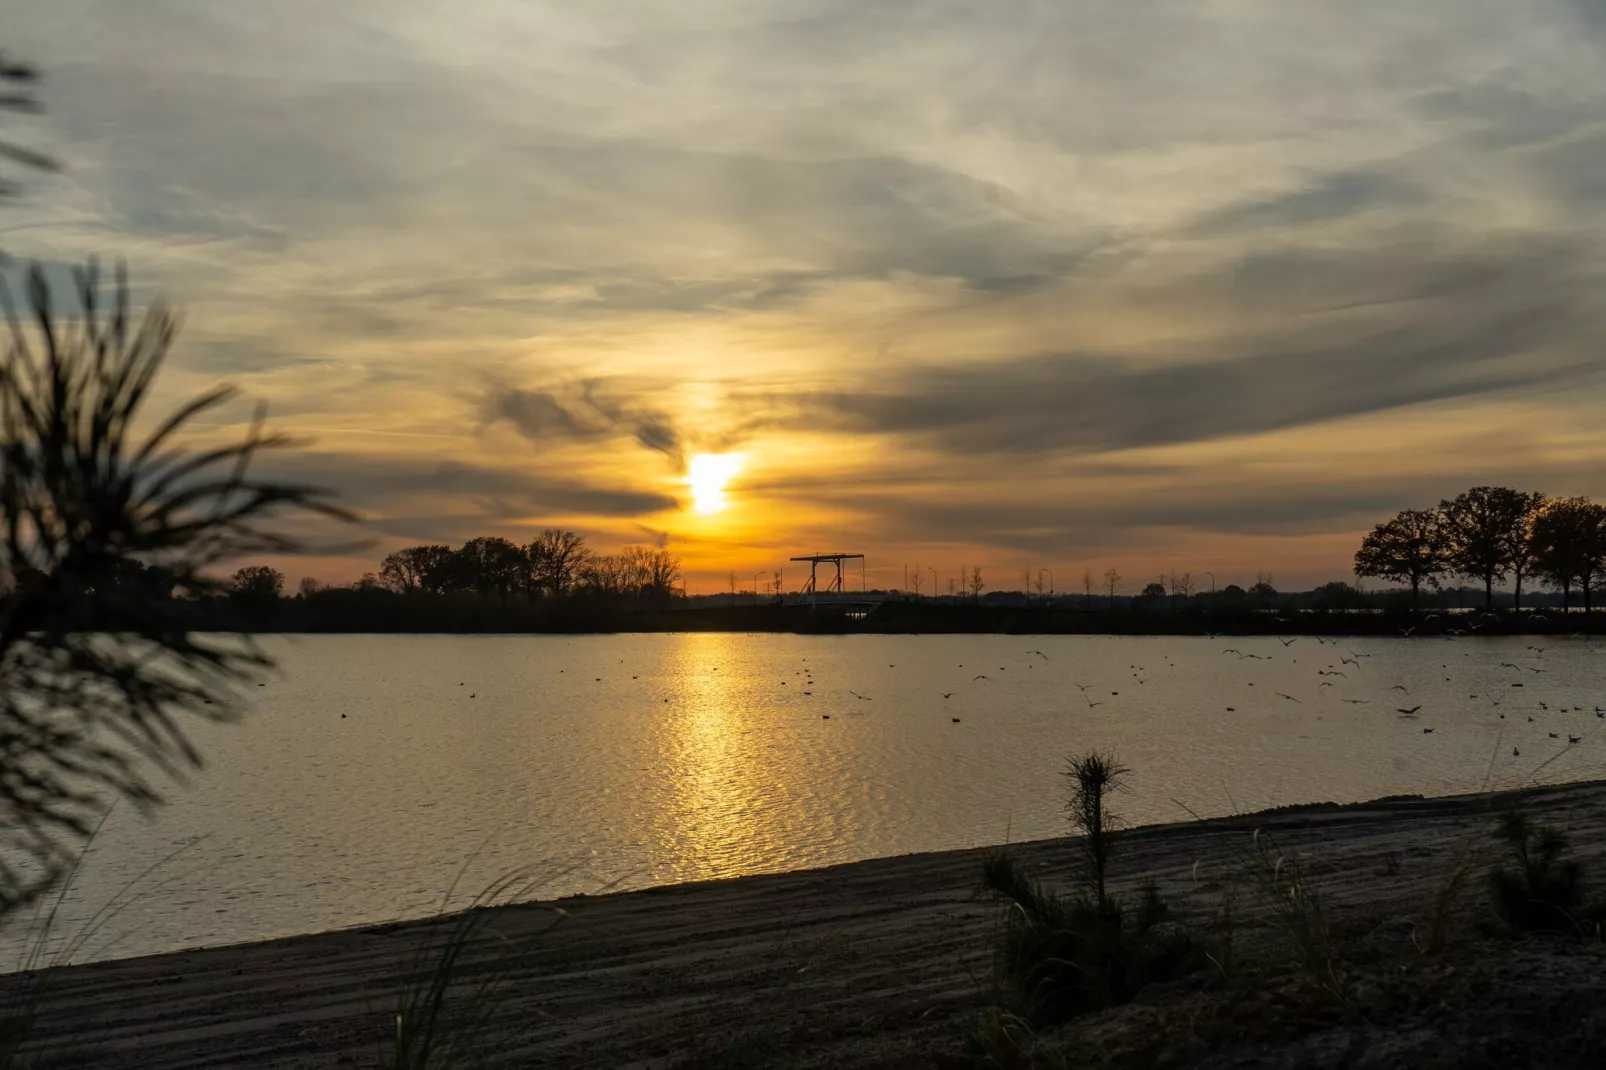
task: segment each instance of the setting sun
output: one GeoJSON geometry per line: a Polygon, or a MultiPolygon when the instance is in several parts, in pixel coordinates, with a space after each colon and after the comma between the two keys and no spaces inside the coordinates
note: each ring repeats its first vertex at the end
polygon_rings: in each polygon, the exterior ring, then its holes
{"type": "Polygon", "coordinates": [[[739,454],[716,455],[699,453],[690,459],[686,481],[692,493],[694,511],[699,514],[713,514],[722,511],[727,504],[724,491],[730,479],[741,469],[741,459],[739,454]]]}

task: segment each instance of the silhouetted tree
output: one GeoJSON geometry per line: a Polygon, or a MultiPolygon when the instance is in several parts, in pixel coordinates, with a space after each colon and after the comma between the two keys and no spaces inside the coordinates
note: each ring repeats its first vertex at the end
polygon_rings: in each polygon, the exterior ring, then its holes
{"type": "MultiPolygon", "coordinates": [[[[678,591],[681,581],[681,563],[678,556],[661,547],[642,547],[638,558],[640,570],[640,593],[663,598],[673,596],[678,591]]],[[[780,575],[776,573],[776,582],[778,587],[780,575]]]]}
{"type": "Polygon", "coordinates": [[[1113,612],[1117,595],[1123,578],[1115,568],[1107,568],[1103,576],[1108,598],[1109,609],[1113,612]]]}
{"type": "Polygon", "coordinates": [[[1513,607],[1520,611],[1523,589],[1523,580],[1535,572],[1535,552],[1532,534],[1534,522],[1548,500],[1542,492],[1531,492],[1524,495],[1526,499],[1526,508],[1520,522],[1514,526],[1510,534],[1509,560],[1513,579],[1513,607]]]}
{"type": "Polygon", "coordinates": [[[504,538],[493,536],[484,536],[469,540],[456,551],[456,556],[468,585],[482,597],[499,596],[504,602],[516,590],[520,588],[527,562],[523,549],[504,538]]]}
{"type": "Polygon", "coordinates": [[[1553,583],[1566,589],[1574,579],[1579,583],[1586,613],[1592,608],[1591,593],[1597,579],[1606,568],[1606,507],[1582,497],[1570,497],[1549,500],[1535,518],[1532,526],[1531,541],[1539,572],[1553,583]]]}
{"type": "Polygon", "coordinates": [[[967,583],[967,587],[973,602],[979,602],[981,593],[985,586],[983,579],[982,568],[974,565],[969,572],[967,583]]]}
{"type": "Polygon", "coordinates": [[[1539,496],[1504,487],[1478,486],[1440,504],[1448,570],[1461,575],[1482,580],[1485,586],[1486,609],[1493,609],[1493,584],[1505,579],[1525,556],[1528,526],[1539,496]]]}
{"type": "Polygon", "coordinates": [[[578,582],[590,556],[583,537],[572,531],[550,528],[542,531],[526,549],[536,584],[542,590],[554,597],[562,597],[568,594],[578,582]]]}
{"type": "Polygon", "coordinates": [[[1190,571],[1179,574],[1173,573],[1170,578],[1171,592],[1175,599],[1179,599],[1185,605],[1193,593],[1194,585],[1194,579],[1190,571]]]}
{"type": "MultiPolygon", "coordinates": [[[[382,560],[379,575],[379,582],[388,589],[398,594],[408,594],[425,589],[425,577],[430,561],[430,552],[437,548],[429,546],[418,546],[401,549],[388,555],[382,560]]],[[[448,548],[443,546],[438,549],[449,552],[448,548]]]]}
{"type": "Polygon", "coordinates": [[[241,568],[234,573],[231,583],[231,596],[242,602],[259,605],[273,602],[280,598],[283,592],[284,574],[268,566],[256,565],[241,568]]]}
{"type": "Polygon", "coordinates": [[[1150,600],[1165,599],[1167,592],[1165,585],[1161,582],[1155,581],[1147,584],[1142,590],[1140,596],[1145,599],[1150,600]]]}
{"type": "Polygon", "coordinates": [[[1354,570],[1357,576],[1375,577],[1410,584],[1412,610],[1419,608],[1419,593],[1422,582],[1434,582],[1447,568],[1447,542],[1440,513],[1427,510],[1404,510],[1390,520],[1378,525],[1365,538],[1355,557],[1354,570]]]}
{"type": "Polygon", "coordinates": [[[1316,607],[1322,609],[1349,609],[1362,607],[1364,599],[1360,591],[1343,581],[1330,581],[1314,589],[1313,594],[1316,607]]]}

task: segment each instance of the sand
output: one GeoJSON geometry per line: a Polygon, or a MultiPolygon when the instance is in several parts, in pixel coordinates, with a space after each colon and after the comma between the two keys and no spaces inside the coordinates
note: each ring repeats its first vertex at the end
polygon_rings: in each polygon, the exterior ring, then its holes
{"type": "MultiPolygon", "coordinates": [[[[891,858],[781,875],[761,876],[490,910],[466,954],[444,1028],[472,1065],[582,1067],[766,1066],[954,1066],[981,1007],[993,998],[992,938],[1001,908],[977,892],[981,851],[958,851],[891,858]]],[[[37,1065],[118,1068],[382,1066],[401,988],[423,949],[440,945],[448,919],[367,928],[47,971],[29,1046],[37,1065]]],[[[1410,942],[1458,844],[1486,841],[1491,799],[1466,797],[1297,808],[1229,820],[1152,827],[1129,832],[1115,869],[1126,886],[1154,879],[1184,918],[1207,923],[1257,827],[1303,859],[1337,928],[1362,931],[1405,969],[1444,970],[1452,958],[1422,959],[1410,942]]],[[[1446,1053],[1432,1005],[1405,1024],[1322,1020],[1275,1043],[1253,1030],[1211,1031],[1244,993],[1203,991],[1196,982],[1106,1015],[1084,1029],[1114,1065],[1196,1064],[1204,1051],[1216,1051],[1223,1065],[1441,1065],[1422,1053],[1446,1053]],[[1336,1029],[1349,1038],[1332,1051],[1308,1046],[1336,1029]],[[1179,1033],[1167,999],[1195,1016],[1179,1033]]],[[[1606,782],[1531,790],[1520,798],[1571,834],[1581,860],[1606,873],[1606,782]]],[[[1475,881],[1457,922],[1480,957],[1535,954],[1529,944],[1495,944],[1475,933],[1486,906],[1475,881]]],[[[1048,880],[1067,879],[1074,853],[1063,840],[1013,848],[1048,880]]],[[[1600,957],[1569,958],[1578,977],[1561,982],[1568,992],[1601,985],[1600,957]]],[[[1274,930],[1263,923],[1246,927],[1243,944],[1275,948],[1274,930]]],[[[1468,990],[1479,994],[1525,967],[1514,959],[1468,990]]],[[[1256,1020],[1302,1015],[1309,1002],[1298,994],[1256,1020]]],[[[1285,986],[1256,989],[1256,998],[1275,999],[1285,986]]],[[[4,981],[14,1007],[21,978],[4,981]]]]}

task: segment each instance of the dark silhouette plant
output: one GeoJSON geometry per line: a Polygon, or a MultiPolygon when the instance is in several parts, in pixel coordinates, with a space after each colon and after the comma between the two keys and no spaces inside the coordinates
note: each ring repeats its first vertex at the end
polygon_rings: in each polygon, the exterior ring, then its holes
{"type": "Polygon", "coordinates": [[[1106,881],[1120,823],[1108,805],[1108,795],[1124,788],[1130,771],[1112,755],[1095,753],[1071,760],[1067,772],[1072,788],[1068,809],[1073,825],[1084,834],[1077,843],[1083,852],[1083,886],[1067,894],[1056,893],[1027,875],[1008,851],[991,851],[984,861],[983,885],[1008,901],[1009,910],[1000,951],[1002,971],[1025,1021],[1038,1026],[1129,1000],[1146,985],[1178,976],[1194,960],[1194,942],[1182,928],[1169,923],[1169,910],[1152,884],[1130,899],[1109,894],[1106,881]]]}
{"type": "Polygon", "coordinates": [[[1533,824],[1522,810],[1510,810],[1501,815],[1495,834],[1508,850],[1508,863],[1490,870],[1488,877],[1492,904],[1499,918],[1513,930],[1527,932],[1574,932],[1580,927],[1584,906],[1581,865],[1569,857],[1569,845],[1565,834],[1554,826],[1533,824]]]}
{"type": "Polygon", "coordinates": [[[176,315],[157,301],[136,322],[122,268],[105,303],[96,264],[73,271],[78,308],[59,308],[43,270],[35,265],[26,276],[27,322],[0,278],[0,300],[9,334],[0,361],[0,578],[7,584],[0,605],[0,915],[43,891],[65,869],[113,796],[147,807],[159,802],[158,778],[178,779],[202,760],[184,733],[185,718],[223,722],[238,716],[237,687],[272,666],[270,657],[246,639],[192,635],[184,623],[181,599],[150,597],[149,583],[126,582],[131,573],[159,574],[163,589],[201,598],[229,589],[221,564],[245,554],[298,552],[301,542],[264,524],[287,509],[349,520],[323,490],[251,477],[250,466],[259,453],[289,445],[285,437],[264,432],[261,409],[242,440],[192,451],[176,440],[191,421],[235,396],[227,385],[205,392],[156,422],[143,423],[143,407],[179,327],[176,315]]]}

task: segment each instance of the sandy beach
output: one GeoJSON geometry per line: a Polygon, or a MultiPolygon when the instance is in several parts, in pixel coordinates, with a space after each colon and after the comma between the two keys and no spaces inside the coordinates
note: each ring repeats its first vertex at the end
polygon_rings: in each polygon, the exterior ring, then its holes
{"type": "MultiPolygon", "coordinates": [[[[500,908],[490,911],[462,962],[460,995],[492,979],[490,994],[455,1000],[444,1027],[472,1047],[472,1065],[597,1067],[754,1066],[933,1066],[954,1059],[994,987],[990,942],[1001,908],[978,894],[980,850],[881,859],[817,870],[500,908]]],[[[140,1068],[381,1066],[402,985],[424,948],[441,943],[450,920],[433,920],[65,968],[44,973],[40,1014],[29,1045],[38,1066],[140,1068]]],[[[1125,887],[1155,880],[1182,917],[1207,923],[1255,828],[1265,829],[1311,873],[1336,932],[1355,933],[1404,953],[1459,844],[1485,841],[1492,808],[1519,799],[1570,834],[1586,869],[1606,866],[1606,784],[1593,782],[1496,797],[1406,798],[1345,806],[1319,805],[1224,820],[1133,829],[1115,868],[1125,887]]],[[[1292,1037],[1293,1048],[1266,1048],[1262,1038],[1230,1065],[1323,1065],[1306,1037],[1292,1037]]],[[[1066,879],[1073,861],[1065,841],[1041,841],[1014,848],[1047,880],[1066,879]]],[[[1197,985],[1108,1014],[1088,1028],[1123,1032],[1166,998],[1198,1001],[1197,985]]],[[[1446,1052],[1430,1028],[1402,1047],[1387,1027],[1378,1035],[1382,1053],[1446,1052]]],[[[1460,925],[1471,932],[1488,912],[1476,879],[1459,904],[1460,925]]],[[[1577,984],[1606,992],[1601,957],[1579,951],[1577,984]]],[[[1356,1060],[1352,1035],[1332,1065],[1450,1065],[1432,1061],[1356,1060]]],[[[1245,925],[1245,944],[1274,948],[1263,916],[1245,925]]],[[[1593,1003],[1567,1019],[1601,1029],[1593,1003]]],[[[1358,1029],[1341,1021],[1321,1028],[1358,1029]]]]}

